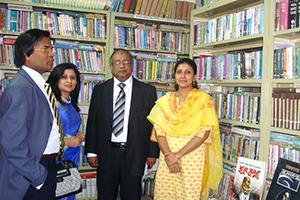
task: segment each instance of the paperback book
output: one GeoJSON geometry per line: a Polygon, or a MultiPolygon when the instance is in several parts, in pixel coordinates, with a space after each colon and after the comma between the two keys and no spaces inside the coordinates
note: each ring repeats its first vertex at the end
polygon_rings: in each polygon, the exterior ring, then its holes
{"type": "Polygon", "coordinates": [[[263,161],[259,161],[242,157],[238,157],[237,167],[236,170],[234,179],[233,194],[233,199],[240,200],[261,200],[263,195],[264,187],[267,171],[267,163],[263,161]]]}

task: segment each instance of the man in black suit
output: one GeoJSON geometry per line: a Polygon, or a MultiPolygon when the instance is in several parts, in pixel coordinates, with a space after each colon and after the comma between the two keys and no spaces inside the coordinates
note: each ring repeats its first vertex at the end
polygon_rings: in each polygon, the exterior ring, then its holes
{"type": "Polygon", "coordinates": [[[89,164],[93,167],[97,167],[97,178],[98,200],[116,200],[119,186],[122,200],[139,200],[141,196],[141,181],[146,161],[149,168],[153,166],[158,156],[159,150],[157,143],[150,140],[152,126],[146,118],[154,105],[156,100],[156,92],[153,86],[140,82],[131,76],[133,59],[132,55],[126,50],[117,50],[111,56],[110,61],[113,77],[102,84],[95,86],[89,110],[86,135],[85,152],[87,154],[89,164]],[[121,100],[122,93],[125,97],[121,100]]]}

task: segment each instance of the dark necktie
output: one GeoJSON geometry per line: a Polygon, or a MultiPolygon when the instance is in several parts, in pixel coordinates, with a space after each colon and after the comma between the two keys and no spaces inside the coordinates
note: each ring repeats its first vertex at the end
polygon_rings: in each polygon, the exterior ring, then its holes
{"type": "Polygon", "coordinates": [[[45,83],[45,89],[53,111],[55,117],[58,125],[59,131],[60,140],[61,148],[64,149],[64,138],[63,131],[61,123],[57,109],[56,105],[55,104],[55,98],[50,85],[47,83],[45,83]]]}
{"type": "Polygon", "coordinates": [[[115,108],[113,114],[113,119],[112,130],[113,134],[117,137],[123,132],[124,116],[125,106],[125,94],[124,90],[125,84],[123,83],[119,83],[118,85],[120,88],[120,92],[118,96],[115,104],[115,108]]]}

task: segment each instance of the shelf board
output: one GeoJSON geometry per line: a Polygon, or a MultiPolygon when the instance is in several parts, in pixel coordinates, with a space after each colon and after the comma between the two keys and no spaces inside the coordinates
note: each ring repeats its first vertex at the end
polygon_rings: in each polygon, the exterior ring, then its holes
{"type": "Polygon", "coordinates": [[[290,84],[296,83],[300,83],[300,79],[272,79],[271,82],[274,83],[292,83],[290,84]]]}
{"type": "Polygon", "coordinates": [[[101,74],[105,75],[105,72],[103,71],[95,71],[83,70],[79,70],[81,74],[93,74],[97,75],[101,74]]]}
{"type": "Polygon", "coordinates": [[[209,53],[225,52],[243,49],[247,49],[261,47],[263,46],[263,34],[256,34],[254,35],[245,36],[241,37],[232,39],[224,40],[212,43],[197,45],[192,46],[192,51],[195,53],[202,53],[200,52],[209,53]]]}
{"type": "Polygon", "coordinates": [[[10,70],[17,71],[20,69],[14,66],[0,66],[0,70],[10,70]]]}
{"type": "Polygon", "coordinates": [[[205,83],[210,84],[223,86],[240,87],[261,87],[262,80],[260,79],[232,79],[230,80],[197,80],[198,84],[201,84],[205,83]]]}
{"type": "Polygon", "coordinates": [[[72,40],[73,41],[87,42],[94,43],[106,43],[106,40],[104,39],[90,38],[86,37],[72,36],[55,35],[51,35],[51,38],[56,39],[72,40]]]}
{"type": "Polygon", "coordinates": [[[88,102],[78,102],[78,105],[81,106],[89,106],[91,104],[88,102]]]}
{"type": "MultiPolygon", "coordinates": [[[[232,166],[236,166],[237,164],[238,163],[228,160],[227,160],[223,158],[222,162],[223,160],[223,164],[224,163],[228,164],[232,166]]],[[[228,170],[227,169],[227,171],[228,171],[228,170]]]]}
{"type": "Polygon", "coordinates": [[[114,49],[125,49],[129,51],[137,51],[142,52],[157,53],[175,54],[180,55],[188,55],[188,53],[184,53],[173,51],[162,50],[150,49],[137,48],[131,47],[126,47],[114,46],[114,49]]]}
{"type": "Polygon", "coordinates": [[[200,18],[204,17],[208,18],[213,17],[219,14],[228,13],[231,11],[241,9],[245,7],[246,4],[248,8],[256,5],[263,4],[263,0],[216,0],[218,1],[214,1],[214,3],[208,4],[204,6],[197,9],[192,10],[191,15],[192,17],[194,14],[195,18],[201,17],[200,18]]]}
{"type": "Polygon", "coordinates": [[[6,0],[1,0],[0,3],[14,4],[30,6],[42,8],[47,9],[64,10],[72,11],[76,12],[85,13],[83,12],[90,13],[105,14],[105,15],[109,13],[109,11],[98,10],[94,9],[90,9],[78,7],[64,6],[53,5],[40,3],[22,2],[18,1],[6,0]]]}
{"type": "Polygon", "coordinates": [[[175,19],[167,18],[155,17],[151,16],[139,15],[124,13],[114,12],[113,15],[118,19],[123,19],[130,20],[139,21],[143,23],[145,23],[145,21],[152,22],[164,23],[173,24],[184,25],[189,26],[190,24],[190,22],[188,21],[175,19]]]}
{"type": "Polygon", "coordinates": [[[224,119],[219,119],[220,122],[228,123],[234,125],[242,126],[251,128],[260,129],[260,125],[256,124],[254,124],[243,122],[236,121],[232,120],[224,119]]]}
{"type": "Polygon", "coordinates": [[[296,42],[300,40],[300,28],[293,28],[295,29],[291,29],[280,31],[274,32],[274,34],[273,34],[275,39],[284,40],[286,42],[293,42],[297,41],[296,42]]]}
{"type": "Polygon", "coordinates": [[[291,135],[300,136],[300,132],[299,130],[295,130],[280,128],[274,127],[270,127],[270,131],[281,133],[289,134],[291,135]]]}
{"type": "MultiPolygon", "coordinates": [[[[106,43],[106,39],[89,38],[87,37],[72,36],[56,35],[51,35],[51,38],[54,39],[60,39],[76,41],[84,42],[97,43],[106,43]]],[[[21,34],[21,32],[9,31],[0,31],[0,35],[12,35],[17,36],[21,34]]]]}

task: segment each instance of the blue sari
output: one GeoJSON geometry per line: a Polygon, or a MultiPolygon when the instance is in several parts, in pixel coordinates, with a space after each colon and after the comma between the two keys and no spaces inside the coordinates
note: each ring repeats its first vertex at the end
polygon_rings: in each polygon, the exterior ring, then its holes
{"type": "MultiPolygon", "coordinates": [[[[58,111],[60,118],[65,137],[76,136],[77,133],[81,124],[81,118],[79,114],[75,109],[71,103],[66,103],[64,104],[63,104],[58,107],[58,111]]],[[[80,150],[81,146],[79,146],[74,148],[70,147],[64,152],[65,160],[70,160],[74,162],[78,169],[78,165],[80,156],[80,150]]],[[[74,200],[76,199],[75,195],[71,195],[66,198],[62,198],[65,199],[70,200],[74,200]]]]}

